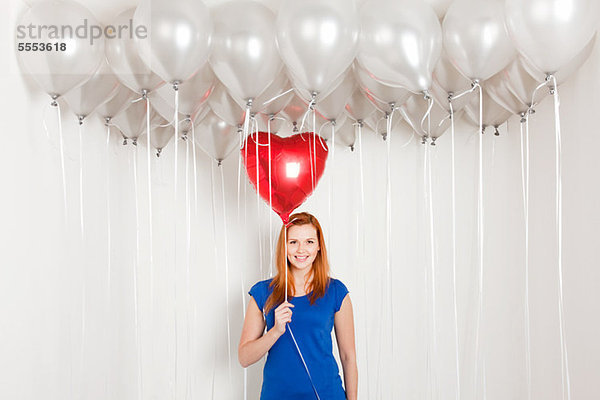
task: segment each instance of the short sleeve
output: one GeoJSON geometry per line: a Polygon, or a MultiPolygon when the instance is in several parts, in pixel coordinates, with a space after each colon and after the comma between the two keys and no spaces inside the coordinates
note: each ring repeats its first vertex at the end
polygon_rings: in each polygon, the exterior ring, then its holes
{"type": "Polygon", "coordinates": [[[258,307],[261,312],[263,312],[264,307],[266,299],[266,293],[265,286],[263,281],[261,281],[252,286],[252,287],[248,293],[253,297],[256,302],[258,307]]]}
{"type": "Polygon", "coordinates": [[[334,285],[335,301],[335,312],[338,312],[340,309],[344,299],[349,292],[346,286],[340,281],[334,278],[333,282],[335,286],[334,285]]]}

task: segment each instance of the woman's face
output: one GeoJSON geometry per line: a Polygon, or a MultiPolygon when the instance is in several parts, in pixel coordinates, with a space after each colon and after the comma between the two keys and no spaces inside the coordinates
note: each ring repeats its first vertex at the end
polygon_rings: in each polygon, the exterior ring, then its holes
{"type": "Polygon", "coordinates": [[[308,269],[311,267],[320,249],[316,228],[311,224],[307,224],[303,225],[293,225],[288,229],[287,236],[287,257],[292,266],[301,270],[308,269]]]}

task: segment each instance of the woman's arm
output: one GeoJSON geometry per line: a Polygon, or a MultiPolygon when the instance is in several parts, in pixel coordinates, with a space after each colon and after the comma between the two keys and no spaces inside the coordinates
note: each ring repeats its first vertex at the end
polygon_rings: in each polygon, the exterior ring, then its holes
{"type": "Polygon", "coordinates": [[[336,312],[334,321],[336,337],[341,361],[343,369],[346,394],[348,400],[357,400],[358,372],[356,360],[355,337],[352,304],[349,295],[346,295],[338,312],[336,312]]]}
{"type": "Polygon", "coordinates": [[[255,363],[260,360],[279,338],[281,335],[278,331],[275,326],[263,335],[266,324],[262,313],[258,307],[254,298],[251,298],[249,303],[247,309],[238,349],[238,359],[241,366],[245,368],[255,363]]]}

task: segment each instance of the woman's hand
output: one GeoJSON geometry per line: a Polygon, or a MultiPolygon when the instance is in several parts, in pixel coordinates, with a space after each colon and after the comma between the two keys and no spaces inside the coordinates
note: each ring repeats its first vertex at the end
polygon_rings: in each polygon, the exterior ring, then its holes
{"type": "Polygon", "coordinates": [[[289,307],[294,307],[294,305],[288,302],[284,302],[275,309],[275,322],[274,326],[275,332],[280,336],[284,334],[286,329],[286,323],[291,322],[292,311],[289,307]]]}

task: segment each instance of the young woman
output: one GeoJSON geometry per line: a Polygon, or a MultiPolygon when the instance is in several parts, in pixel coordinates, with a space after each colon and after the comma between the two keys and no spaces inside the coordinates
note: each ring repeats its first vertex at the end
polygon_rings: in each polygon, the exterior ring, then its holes
{"type": "Polygon", "coordinates": [[[261,400],[306,400],[319,398],[323,400],[356,400],[358,376],[356,357],[352,306],[346,286],[340,281],[329,277],[329,266],[321,226],[315,217],[307,213],[299,213],[291,216],[289,225],[281,227],[276,254],[277,274],[274,278],[258,282],[250,290],[251,299],[248,305],[238,350],[239,363],[244,367],[254,364],[268,352],[268,356],[264,367],[261,400]],[[332,351],[331,331],[334,326],[344,375],[345,391],[342,385],[337,364],[332,351]],[[287,267],[288,283],[287,289],[288,301],[285,301],[285,276],[287,267]],[[287,238],[287,254],[285,255],[285,238],[287,238]],[[263,334],[266,325],[267,331],[263,334]]]}

